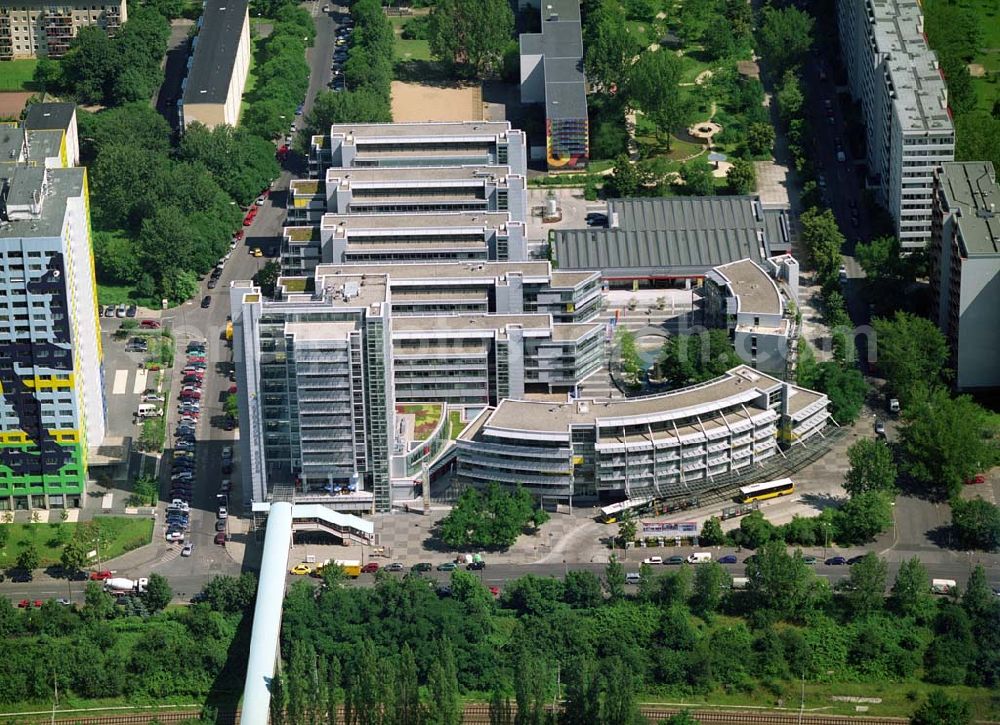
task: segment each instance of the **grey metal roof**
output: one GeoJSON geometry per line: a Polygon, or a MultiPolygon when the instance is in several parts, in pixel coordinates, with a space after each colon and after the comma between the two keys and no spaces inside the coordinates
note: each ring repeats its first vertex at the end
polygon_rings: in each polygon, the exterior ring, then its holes
{"type": "Polygon", "coordinates": [[[713,267],[744,259],[760,263],[767,253],[765,224],[758,200],[752,196],[729,196],[725,197],[683,197],[644,199],[616,199],[609,202],[613,216],[617,214],[618,226],[610,229],[596,228],[553,231],[552,256],[560,269],[600,269],[605,277],[682,276],[700,276],[713,267]]]}
{"type": "Polygon", "coordinates": [[[5,182],[6,190],[5,204],[23,207],[30,205],[33,191],[41,191],[43,179],[47,185],[45,194],[41,196],[41,214],[36,218],[0,222],[0,238],[44,238],[61,236],[65,221],[66,208],[69,198],[79,198],[83,194],[84,171],[83,167],[45,169],[41,167],[16,167],[10,175],[0,166],[0,182],[5,182]]]}
{"type": "Polygon", "coordinates": [[[543,0],[540,10],[541,32],[536,34],[521,34],[521,55],[543,55],[546,115],[547,119],[585,119],[587,115],[586,84],[583,68],[583,47],[579,0],[543,0]]]}
{"type": "Polygon", "coordinates": [[[183,102],[187,104],[210,103],[225,103],[235,66],[236,56],[247,11],[247,0],[208,0],[204,8],[202,24],[198,34],[193,59],[187,76],[183,102]]]}
{"type": "Polygon", "coordinates": [[[29,106],[23,124],[27,130],[67,130],[72,120],[76,107],[74,103],[36,103],[29,106]]]}

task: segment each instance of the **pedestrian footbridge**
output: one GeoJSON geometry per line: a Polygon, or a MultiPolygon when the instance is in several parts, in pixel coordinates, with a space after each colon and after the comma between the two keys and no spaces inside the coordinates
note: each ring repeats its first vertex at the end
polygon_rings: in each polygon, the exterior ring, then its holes
{"type": "Polygon", "coordinates": [[[337,512],[318,504],[294,504],[285,500],[272,503],[255,503],[253,507],[254,517],[266,516],[266,527],[242,705],[241,725],[267,725],[269,719],[270,689],[278,653],[282,608],[289,561],[289,554],[294,531],[325,531],[343,540],[366,544],[372,543],[374,533],[374,524],[356,516],[337,512]]]}

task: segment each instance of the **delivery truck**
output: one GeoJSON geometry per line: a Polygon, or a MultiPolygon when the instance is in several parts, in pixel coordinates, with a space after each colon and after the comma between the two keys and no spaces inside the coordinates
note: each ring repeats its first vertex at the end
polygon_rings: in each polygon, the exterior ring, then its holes
{"type": "Polygon", "coordinates": [[[148,580],[147,578],[132,579],[121,577],[116,577],[105,580],[104,584],[104,588],[106,592],[117,595],[130,594],[140,594],[146,591],[148,580]]]}
{"type": "Polygon", "coordinates": [[[945,579],[933,579],[931,585],[931,591],[935,594],[947,595],[957,590],[957,583],[955,580],[945,579]]]}
{"type": "Polygon", "coordinates": [[[353,578],[359,577],[361,573],[361,567],[362,565],[360,560],[334,560],[333,563],[341,568],[346,576],[353,578]]]}

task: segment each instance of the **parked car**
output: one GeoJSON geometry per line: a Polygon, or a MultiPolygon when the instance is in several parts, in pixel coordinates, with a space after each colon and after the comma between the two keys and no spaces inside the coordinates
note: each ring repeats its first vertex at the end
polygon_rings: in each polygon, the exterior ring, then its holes
{"type": "Polygon", "coordinates": [[[444,562],[435,567],[439,571],[447,572],[454,571],[458,566],[453,562],[444,562]]]}
{"type": "Polygon", "coordinates": [[[228,475],[232,473],[233,468],[231,462],[223,462],[221,467],[221,471],[224,475],[228,475]]]}
{"type": "Polygon", "coordinates": [[[126,317],[131,318],[136,317],[137,313],[137,306],[133,304],[134,305],[129,305],[126,311],[126,317]]]}
{"type": "Polygon", "coordinates": [[[847,559],[842,556],[835,556],[827,559],[823,562],[827,565],[847,565],[847,559]]]}
{"type": "Polygon", "coordinates": [[[185,537],[184,532],[175,530],[173,531],[168,531],[165,535],[165,539],[170,542],[183,541],[185,537]]]}
{"type": "Polygon", "coordinates": [[[874,424],[874,429],[877,436],[884,437],[886,433],[885,425],[883,420],[877,417],[874,424]]]}
{"type": "Polygon", "coordinates": [[[223,460],[231,460],[233,456],[233,450],[232,446],[227,445],[222,448],[221,452],[221,456],[223,460]]]}
{"type": "Polygon", "coordinates": [[[226,506],[219,506],[217,513],[217,518],[220,520],[224,520],[228,518],[228,512],[226,506]]]}
{"type": "Polygon", "coordinates": [[[218,286],[218,282],[217,278],[211,278],[207,284],[207,289],[214,289],[218,286]]]}
{"type": "Polygon", "coordinates": [[[166,402],[164,396],[157,393],[143,393],[141,397],[141,401],[149,403],[166,402]]]}
{"type": "Polygon", "coordinates": [[[314,568],[309,565],[304,563],[300,563],[292,567],[288,572],[294,575],[308,575],[314,568]]]}
{"type": "Polygon", "coordinates": [[[103,581],[112,577],[113,573],[109,570],[97,570],[91,572],[89,577],[91,581],[103,581]]]}
{"type": "Polygon", "coordinates": [[[121,318],[126,317],[128,307],[123,303],[117,306],[116,311],[116,317],[121,318]]]}
{"type": "Polygon", "coordinates": [[[361,573],[374,573],[378,571],[380,567],[377,562],[370,562],[361,567],[361,573]]]}
{"type": "Polygon", "coordinates": [[[227,524],[225,520],[219,520],[215,521],[215,531],[220,532],[225,531],[227,524]]]}
{"type": "Polygon", "coordinates": [[[983,484],[986,482],[986,477],[984,473],[978,473],[966,479],[965,478],[965,483],[970,485],[983,484]]]}
{"type": "Polygon", "coordinates": [[[802,562],[808,565],[814,565],[818,563],[818,558],[814,556],[810,555],[803,555],[802,558],[802,562]]]}
{"type": "Polygon", "coordinates": [[[718,563],[725,564],[734,564],[738,561],[736,556],[732,554],[722,556],[718,559],[718,563]]]}
{"type": "Polygon", "coordinates": [[[189,557],[192,555],[194,548],[194,543],[186,543],[183,548],[181,552],[181,556],[185,557],[189,557]]]}
{"type": "Polygon", "coordinates": [[[202,298],[201,305],[202,309],[208,308],[211,304],[211,295],[207,295],[202,298]]]}
{"type": "Polygon", "coordinates": [[[663,565],[663,558],[660,556],[651,556],[644,559],[642,563],[648,565],[663,565]]]}
{"type": "Polygon", "coordinates": [[[404,570],[403,564],[399,562],[393,562],[385,567],[385,571],[392,572],[400,572],[404,570]]]}
{"type": "Polygon", "coordinates": [[[150,319],[144,319],[140,321],[140,327],[146,329],[160,329],[162,324],[158,321],[150,319]]]}
{"type": "Polygon", "coordinates": [[[480,560],[474,561],[466,565],[466,569],[473,571],[484,570],[486,565],[484,561],[480,560]]]}
{"type": "Polygon", "coordinates": [[[433,568],[431,564],[426,562],[421,562],[411,566],[411,571],[418,572],[430,572],[433,568]]]}
{"type": "Polygon", "coordinates": [[[226,532],[220,532],[215,535],[214,539],[214,543],[218,545],[225,545],[226,539],[226,532]]]}

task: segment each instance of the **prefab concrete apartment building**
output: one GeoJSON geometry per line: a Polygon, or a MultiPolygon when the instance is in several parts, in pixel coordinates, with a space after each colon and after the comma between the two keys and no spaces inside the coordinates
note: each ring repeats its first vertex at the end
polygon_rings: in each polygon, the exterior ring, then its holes
{"type": "MultiPolygon", "coordinates": [[[[106,416],[103,365],[89,219],[86,169],[49,167],[34,158],[23,133],[13,133],[16,148],[6,143],[0,169],[0,402],[0,510],[80,507],[84,500],[89,449],[98,447],[104,439],[106,416]]],[[[62,148],[75,145],[75,114],[57,106],[48,110],[65,121],[64,133],[74,135],[62,148]]],[[[36,104],[30,114],[44,114],[46,104],[36,104]]]]}
{"type": "Polygon", "coordinates": [[[520,34],[520,96],[523,104],[544,104],[545,122],[545,157],[549,171],[583,171],[589,159],[589,131],[586,83],[583,68],[583,43],[579,0],[527,0],[523,5],[540,13],[541,32],[520,34]]]}
{"type": "Polygon", "coordinates": [[[512,174],[527,176],[527,149],[523,132],[512,128],[509,122],[479,121],[452,122],[371,124],[334,124],[327,135],[312,136],[309,158],[310,178],[325,178],[326,168],[441,166],[485,165],[509,166],[512,174]]]}
{"type": "Polygon", "coordinates": [[[955,137],[945,85],[936,56],[927,45],[923,30],[923,16],[918,0],[837,0],[837,12],[842,52],[852,95],[860,102],[865,126],[868,181],[881,205],[886,208],[895,222],[896,232],[904,249],[922,248],[930,244],[934,169],[954,159],[955,137]]]}
{"type": "Polygon", "coordinates": [[[243,93],[249,71],[251,49],[247,0],[205,0],[185,78],[182,85],[182,98],[178,105],[182,128],[199,121],[210,129],[222,124],[234,126],[238,123],[243,93]]]}
{"type": "Polygon", "coordinates": [[[82,27],[99,27],[112,36],[127,20],[127,0],[105,0],[100,3],[57,0],[15,0],[0,5],[0,61],[36,57],[61,58],[69,48],[70,42],[82,27]]]}
{"type": "Polygon", "coordinates": [[[1000,196],[995,167],[989,162],[953,162],[944,164],[937,170],[935,181],[931,283],[938,325],[948,340],[951,353],[950,367],[956,372],[955,387],[961,391],[1000,387],[1000,326],[1000,214],[997,210],[1000,196]]]}

